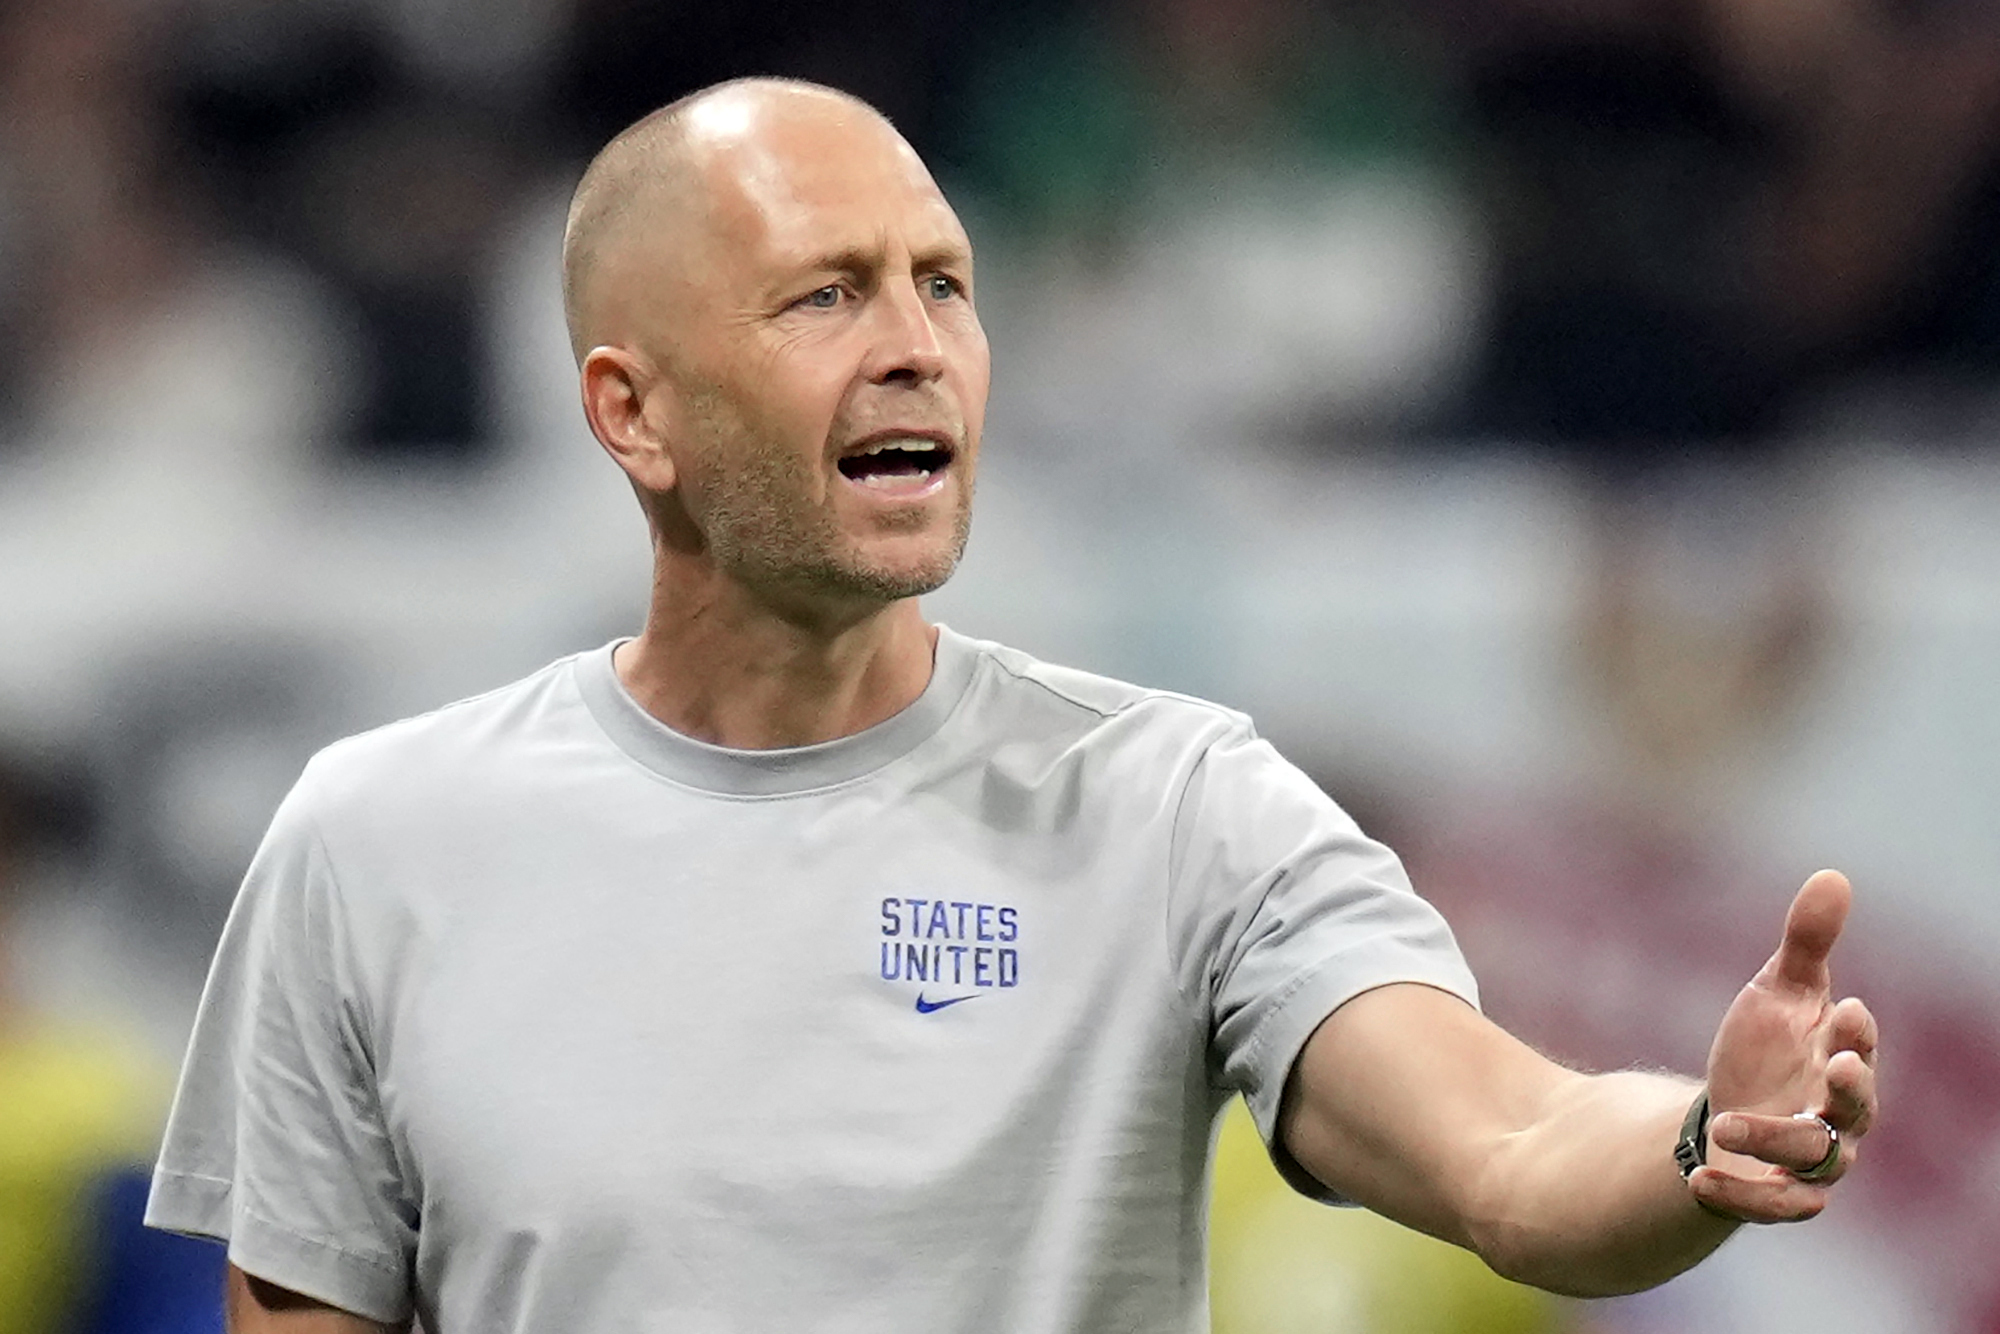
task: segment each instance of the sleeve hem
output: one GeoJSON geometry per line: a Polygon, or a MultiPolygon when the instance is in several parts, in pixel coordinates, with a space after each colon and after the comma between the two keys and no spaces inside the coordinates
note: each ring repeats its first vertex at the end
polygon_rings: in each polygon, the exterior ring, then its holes
{"type": "Polygon", "coordinates": [[[412,1313],[406,1271],[395,1261],[354,1252],[327,1240],[303,1235],[233,1204],[230,1182],[205,1175],[158,1171],[145,1217],[147,1227],[227,1242],[230,1262],[251,1275],[357,1316],[389,1325],[399,1324],[412,1313]]]}
{"type": "Polygon", "coordinates": [[[227,1180],[200,1174],[161,1170],[155,1172],[143,1224],[151,1229],[227,1242],[230,1233],[229,1210],[230,1184],[227,1180]]]}
{"type": "Polygon", "coordinates": [[[1278,1138],[1278,1121],[1283,1094],[1292,1069],[1311,1036],[1326,1019],[1353,998],[1383,986],[1406,983],[1431,986],[1479,1008],[1476,983],[1461,961],[1413,953],[1395,947],[1358,950],[1323,960],[1318,966],[1296,977],[1245,1044],[1251,1066],[1264,1076],[1243,1093],[1257,1128],[1282,1176],[1300,1193],[1328,1203],[1349,1203],[1297,1165],[1278,1138]]]}

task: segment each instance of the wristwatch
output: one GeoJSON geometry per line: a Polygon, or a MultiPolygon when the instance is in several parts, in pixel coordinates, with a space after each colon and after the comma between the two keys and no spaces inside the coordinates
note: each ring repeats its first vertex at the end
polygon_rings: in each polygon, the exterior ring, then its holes
{"type": "Polygon", "coordinates": [[[1705,1086],[1691,1106],[1682,1124],[1680,1136],[1673,1150],[1673,1159],[1684,1179],[1690,1178],[1696,1169],[1705,1163],[1708,1122],[1710,1118],[1710,1102],[1709,1093],[1705,1086]]]}

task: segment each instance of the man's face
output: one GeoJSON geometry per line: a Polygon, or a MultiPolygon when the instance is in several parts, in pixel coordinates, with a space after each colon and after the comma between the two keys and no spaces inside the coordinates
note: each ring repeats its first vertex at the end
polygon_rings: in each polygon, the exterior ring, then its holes
{"type": "Polygon", "coordinates": [[[712,207],[691,252],[679,256],[686,283],[661,334],[659,352],[679,500],[720,568],[751,586],[792,597],[873,602],[927,593],[950,576],[965,542],[989,372],[988,346],[972,305],[971,251],[963,229],[913,152],[884,124],[857,110],[830,105],[771,115],[710,150],[703,167],[712,207]]]}

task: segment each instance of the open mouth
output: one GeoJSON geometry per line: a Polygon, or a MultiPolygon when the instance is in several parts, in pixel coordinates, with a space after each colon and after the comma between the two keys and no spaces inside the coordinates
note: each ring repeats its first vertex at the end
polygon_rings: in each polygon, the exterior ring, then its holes
{"type": "Polygon", "coordinates": [[[907,491],[924,489],[950,466],[954,451],[947,445],[923,437],[893,437],[870,444],[866,448],[839,458],[836,465],[842,475],[862,486],[881,491],[907,491]]]}

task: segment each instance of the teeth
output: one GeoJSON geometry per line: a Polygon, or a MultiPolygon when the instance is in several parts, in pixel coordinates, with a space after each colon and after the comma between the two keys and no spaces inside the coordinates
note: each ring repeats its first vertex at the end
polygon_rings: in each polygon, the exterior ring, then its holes
{"type": "Polygon", "coordinates": [[[875,455],[893,449],[911,449],[928,450],[936,447],[934,442],[927,439],[915,437],[903,438],[892,437],[872,444],[862,452],[863,456],[875,455]]]}

